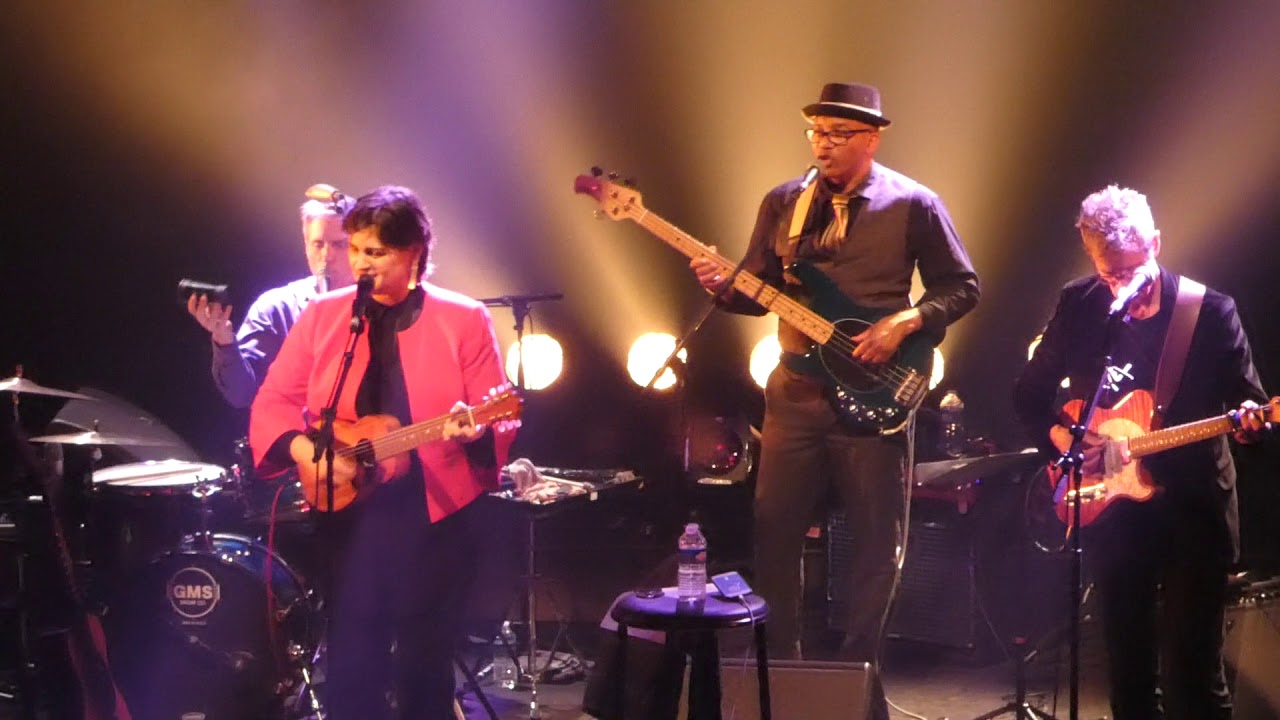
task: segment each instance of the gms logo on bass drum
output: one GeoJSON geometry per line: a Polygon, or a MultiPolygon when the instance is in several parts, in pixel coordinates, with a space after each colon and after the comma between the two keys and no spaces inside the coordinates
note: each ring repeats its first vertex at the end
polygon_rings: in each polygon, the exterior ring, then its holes
{"type": "Polygon", "coordinates": [[[205,617],[215,609],[221,598],[221,588],[212,575],[199,567],[189,566],[179,570],[172,575],[166,586],[166,590],[169,602],[174,611],[188,620],[198,620],[205,617]]]}

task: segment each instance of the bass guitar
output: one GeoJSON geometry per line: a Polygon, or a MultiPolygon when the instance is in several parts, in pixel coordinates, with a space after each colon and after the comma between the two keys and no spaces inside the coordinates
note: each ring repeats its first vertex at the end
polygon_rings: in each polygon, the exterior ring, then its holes
{"type": "Polygon", "coordinates": [[[334,423],[335,455],[332,503],[329,501],[326,478],[321,464],[303,463],[298,466],[300,483],[306,500],[313,508],[324,512],[342,510],[378,484],[405,474],[410,468],[408,451],[423,444],[441,440],[446,426],[451,420],[465,427],[518,419],[522,410],[523,399],[509,387],[473,407],[466,407],[429,420],[402,427],[397,419],[389,415],[370,415],[353,422],[338,421],[334,423]]]}
{"type": "MultiPolygon", "coordinates": [[[[926,395],[933,362],[933,343],[925,333],[913,333],[903,342],[895,356],[883,364],[868,364],[851,357],[857,344],[852,338],[892,311],[864,307],[848,299],[821,270],[806,262],[797,262],[788,269],[813,296],[809,307],[750,273],[739,271],[733,278],[733,288],[807,336],[815,345],[793,369],[811,375],[826,377],[830,400],[840,417],[852,428],[889,434],[902,428],[926,395]]],[[[664,219],[644,208],[640,192],[594,174],[577,176],[574,191],[595,198],[605,215],[613,220],[630,219],[690,259],[707,257],[729,275],[737,266],[664,219]]]]}
{"type": "MultiPolygon", "coordinates": [[[[1238,411],[1166,428],[1151,431],[1155,405],[1153,396],[1145,390],[1135,390],[1124,397],[1112,408],[1095,408],[1088,429],[1106,438],[1105,442],[1119,444],[1112,451],[1127,451],[1132,462],[1118,464],[1101,474],[1082,476],[1080,486],[1080,526],[1086,527],[1098,520],[1113,503],[1120,500],[1143,502],[1152,498],[1158,489],[1139,459],[1196,442],[1234,432],[1241,426],[1238,411]]],[[[1048,478],[1054,489],[1053,499],[1056,513],[1069,532],[1073,526],[1076,492],[1072,490],[1070,475],[1050,465],[1048,478]]],[[[1273,401],[1252,411],[1268,422],[1280,421],[1280,403],[1273,401]]],[[[1075,399],[1063,406],[1063,415],[1076,421],[1083,406],[1083,400],[1075,399]]]]}

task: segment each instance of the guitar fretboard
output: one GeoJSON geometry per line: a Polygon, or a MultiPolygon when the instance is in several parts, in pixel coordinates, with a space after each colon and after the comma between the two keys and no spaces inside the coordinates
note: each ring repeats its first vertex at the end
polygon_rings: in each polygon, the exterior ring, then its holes
{"type": "MultiPolygon", "coordinates": [[[[834,332],[834,325],[787,295],[748,272],[739,272],[734,279],[733,288],[750,298],[819,344],[826,344],[834,332]]],[[[707,257],[721,267],[725,276],[734,270],[736,264],[723,257],[661,217],[644,209],[633,209],[632,214],[635,221],[688,258],[707,257]]]]}
{"type": "Polygon", "coordinates": [[[1160,452],[1232,432],[1234,427],[1229,417],[1224,415],[1150,432],[1129,440],[1129,448],[1132,456],[1136,458],[1160,452]]]}
{"type": "Polygon", "coordinates": [[[372,443],[376,460],[382,460],[394,456],[430,442],[438,441],[442,438],[445,419],[436,419],[399,429],[377,440],[372,443]]]}

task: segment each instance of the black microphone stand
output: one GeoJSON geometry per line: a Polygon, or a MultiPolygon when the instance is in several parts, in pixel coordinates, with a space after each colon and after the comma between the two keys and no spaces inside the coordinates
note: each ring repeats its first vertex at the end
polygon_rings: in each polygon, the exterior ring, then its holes
{"type": "Polygon", "coordinates": [[[677,409],[681,440],[680,457],[681,473],[687,478],[691,470],[689,427],[687,419],[686,401],[687,385],[687,369],[679,368],[676,363],[679,354],[688,344],[718,307],[718,302],[732,290],[736,279],[744,267],[748,256],[744,256],[732,270],[720,290],[711,295],[706,307],[701,315],[676,343],[669,355],[657,368],[645,386],[645,390],[651,390],[666,370],[670,368],[676,377],[677,409]]]}
{"type": "Polygon", "coordinates": [[[531,310],[530,303],[541,301],[556,301],[564,299],[563,293],[542,293],[538,294],[510,295],[479,299],[484,305],[494,307],[511,307],[515,322],[514,329],[517,335],[517,373],[516,384],[521,391],[525,390],[524,353],[523,338],[525,321],[530,315],[531,310]]]}
{"type": "MultiPolygon", "coordinates": [[[[333,466],[335,454],[334,424],[336,420],[337,405],[353,362],[354,352],[358,339],[366,328],[366,317],[362,314],[353,317],[350,331],[339,372],[335,380],[328,402],[321,412],[321,424],[312,439],[315,447],[312,462],[318,464],[322,456],[326,461],[325,482],[329,511],[334,510],[334,470],[333,466]]],[[[319,497],[319,477],[316,477],[316,496],[319,497]]]]}
{"type": "Polygon", "coordinates": [[[1105,352],[1102,370],[1093,393],[1081,408],[1077,421],[1070,428],[1073,439],[1071,447],[1055,461],[1055,466],[1068,473],[1070,510],[1071,514],[1069,547],[1071,572],[1069,606],[1071,614],[1069,630],[1069,720],[1079,720],[1079,691],[1081,626],[1080,609],[1083,593],[1083,562],[1081,514],[1084,453],[1084,441],[1095,410],[1108,383],[1109,370],[1112,364],[1112,353],[1118,328],[1130,320],[1129,307],[1136,295],[1131,296],[1121,309],[1107,317],[1103,348],[1105,352]]]}

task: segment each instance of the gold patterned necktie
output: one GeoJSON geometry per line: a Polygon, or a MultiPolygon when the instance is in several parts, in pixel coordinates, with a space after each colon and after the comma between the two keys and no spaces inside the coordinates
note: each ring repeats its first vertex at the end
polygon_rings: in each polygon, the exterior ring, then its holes
{"type": "Polygon", "coordinates": [[[834,248],[842,243],[847,232],[849,219],[848,206],[850,196],[846,194],[834,194],[831,199],[834,214],[832,219],[824,231],[819,241],[819,247],[826,248],[834,248]]]}

